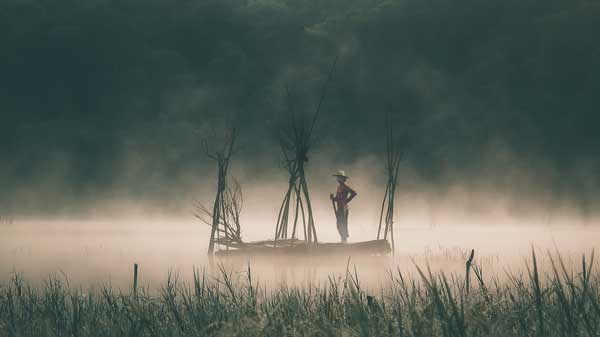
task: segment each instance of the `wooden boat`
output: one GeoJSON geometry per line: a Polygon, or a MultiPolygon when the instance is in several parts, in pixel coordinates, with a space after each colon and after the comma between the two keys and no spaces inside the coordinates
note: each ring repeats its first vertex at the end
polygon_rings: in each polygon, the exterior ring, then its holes
{"type": "Polygon", "coordinates": [[[228,248],[216,251],[214,256],[221,257],[243,257],[272,256],[295,257],[311,257],[321,255],[352,256],[359,255],[367,255],[371,256],[388,255],[392,250],[388,240],[375,240],[351,243],[311,243],[303,240],[293,239],[287,239],[283,240],[272,240],[243,243],[238,243],[226,242],[224,239],[215,243],[228,248]]]}

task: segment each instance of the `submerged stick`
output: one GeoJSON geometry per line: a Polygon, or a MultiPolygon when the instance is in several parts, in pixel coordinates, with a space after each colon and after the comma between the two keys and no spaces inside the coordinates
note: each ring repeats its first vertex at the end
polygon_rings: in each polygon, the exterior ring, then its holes
{"type": "Polygon", "coordinates": [[[137,294],[138,276],[138,264],[136,263],[134,263],[134,268],[133,287],[133,294],[134,298],[137,298],[137,294]]]}
{"type": "Polygon", "coordinates": [[[469,293],[470,289],[470,271],[474,257],[474,249],[472,249],[469,257],[467,261],[466,262],[466,272],[465,276],[466,288],[467,295],[469,293]]]}

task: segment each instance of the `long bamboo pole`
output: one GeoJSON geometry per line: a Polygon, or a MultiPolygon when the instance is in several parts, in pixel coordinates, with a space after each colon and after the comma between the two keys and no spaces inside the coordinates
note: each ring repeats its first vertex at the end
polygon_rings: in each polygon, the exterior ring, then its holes
{"type": "Polygon", "coordinates": [[[299,198],[300,202],[300,213],[302,217],[304,239],[307,240],[307,227],[306,216],[303,203],[300,192],[299,188],[298,186],[297,193],[297,198],[299,198]]]}
{"type": "Polygon", "coordinates": [[[291,188],[292,190],[291,183],[285,195],[279,210],[278,216],[276,224],[275,236],[275,240],[276,242],[278,238],[279,240],[279,230],[282,219],[283,211],[285,207],[288,196],[291,192],[291,188]]]}
{"type": "Polygon", "coordinates": [[[221,192],[221,190],[219,189],[216,196],[214,205],[213,206],[213,219],[211,229],[211,239],[209,243],[208,253],[211,255],[214,253],[215,234],[218,227],[219,221],[219,214],[220,210],[219,203],[221,192]]]}
{"type": "Polygon", "coordinates": [[[381,210],[380,214],[378,230],[377,239],[378,241],[380,238],[381,228],[383,219],[383,215],[385,207],[388,194],[389,186],[389,181],[387,185],[386,184],[386,189],[384,193],[384,198],[382,202],[381,210]]]}
{"type": "Polygon", "coordinates": [[[314,220],[312,210],[306,178],[304,172],[302,165],[300,168],[300,180],[301,178],[300,184],[305,198],[307,213],[308,211],[308,241],[312,243],[317,243],[318,241],[316,231],[314,224],[314,220]]]}
{"type": "Polygon", "coordinates": [[[300,194],[299,195],[297,187],[295,187],[296,195],[296,201],[294,219],[292,233],[291,238],[295,238],[296,234],[296,230],[299,217],[299,213],[301,204],[300,205],[301,201],[300,194]]]}
{"type": "Polygon", "coordinates": [[[282,217],[282,220],[280,224],[278,236],[280,238],[285,238],[285,234],[287,227],[289,219],[289,206],[291,198],[291,191],[288,195],[287,193],[285,200],[284,213],[282,217]]]}

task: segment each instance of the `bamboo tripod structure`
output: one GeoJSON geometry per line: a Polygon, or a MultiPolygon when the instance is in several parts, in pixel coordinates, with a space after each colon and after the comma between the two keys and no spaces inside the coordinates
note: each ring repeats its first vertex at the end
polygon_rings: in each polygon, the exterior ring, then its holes
{"type": "Polygon", "coordinates": [[[236,130],[232,129],[227,135],[222,148],[213,152],[208,149],[208,145],[205,140],[203,144],[207,156],[217,162],[218,170],[218,175],[217,192],[213,206],[212,213],[212,219],[210,240],[208,250],[208,254],[212,256],[215,249],[215,242],[218,242],[222,236],[228,240],[241,240],[239,228],[233,228],[227,220],[227,216],[228,208],[232,206],[229,203],[227,183],[227,175],[231,156],[234,148],[236,137],[236,130]]]}
{"type": "Polygon", "coordinates": [[[315,227],[311,203],[304,165],[308,160],[308,153],[311,146],[311,137],[320,112],[323,101],[329,84],[332,80],[338,57],[336,56],[324,85],[315,111],[312,116],[312,120],[307,121],[297,116],[288,90],[286,87],[286,96],[288,105],[289,125],[279,139],[284,158],[284,164],[289,174],[288,188],[284,196],[278,215],[275,231],[275,246],[280,239],[297,239],[298,221],[302,218],[302,228],[305,242],[317,244],[318,240],[315,227]],[[293,212],[292,227],[289,232],[290,216],[293,212]]]}
{"type": "Polygon", "coordinates": [[[388,177],[388,179],[382,203],[378,229],[377,240],[381,239],[382,229],[382,224],[386,223],[383,232],[383,239],[388,240],[388,236],[392,244],[392,251],[395,252],[394,231],[394,202],[400,163],[402,158],[402,152],[399,141],[394,137],[394,131],[390,115],[388,115],[387,121],[386,144],[386,170],[388,177]]]}

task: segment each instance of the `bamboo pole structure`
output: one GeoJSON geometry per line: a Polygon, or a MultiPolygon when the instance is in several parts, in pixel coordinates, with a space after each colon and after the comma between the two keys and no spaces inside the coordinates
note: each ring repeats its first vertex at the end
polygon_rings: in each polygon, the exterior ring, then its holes
{"type": "Polygon", "coordinates": [[[206,155],[217,163],[218,171],[217,191],[211,212],[202,206],[196,216],[202,219],[200,212],[210,216],[211,233],[208,250],[208,254],[212,256],[215,250],[215,244],[223,240],[237,242],[241,242],[241,236],[239,222],[240,205],[237,198],[241,198],[239,188],[233,191],[228,187],[227,180],[227,175],[229,167],[230,159],[233,153],[237,134],[236,129],[234,127],[226,134],[224,143],[218,150],[210,150],[206,140],[203,141],[203,145],[206,155]]]}
{"type": "Polygon", "coordinates": [[[379,240],[383,234],[383,239],[392,241],[392,251],[395,252],[394,231],[394,204],[400,163],[403,155],[400,142],[394,135],[394,130],[390,115],[388,114],[387,120],[386,145],[386,171],[388,178],[383,200],[382,203],[377,236],[377,240],[379,240]],[[382,225],[385,224],[383,232],[382,231],[382,225]]]}
{"type": "Polygon", "coordinates": [[[304,169],[304,164],[307,160],[308,142],[305,129],[305,125],[298,121],[294,113],[292,113],[290,126],[291,132],[282,136],[281,146],[285,161],[284,162],[289,174],[288,188],[284,196],[278,215],[275,233],[275,240],[290,238],[297,239],[298,222],[302,219],[302,227],[305,241],[310,242],[316,242],[317,239],[308,187],[304,169]],[[289,223],[291,219],[292,224],[291,233],[289,230],[289,223]]]}
{"type": "Polygon", "coordinates": [[[305,164],[308,160],[308,155],[311,145],[312,134],[320,113],[323,102],[326,96],[327,89],[333,77],[338,58],[336,55],[321,93],[317,106],[310,120],[303,119],[296,114],[289,90],[286,86],[286,97],[288,108],[288,124],[280,136],[280,144],[284,159],[284,165],[288,171],[289,175],[288,187],[280,207],[275,228],[275,242],[285,239],[297,239],[298,221],[301,219],[304,238],[307,243],[314,243],[318,242],[308,184],[305,173],[305,164]],[[291,214],[293,214],[292,232],[287,231],[291,214]],[[293,213],[290,213],[290,208],[293,208],[293,213]]]}

